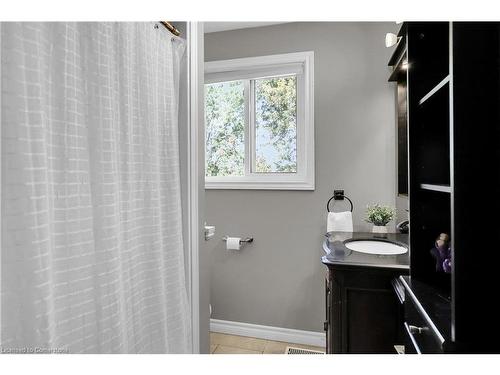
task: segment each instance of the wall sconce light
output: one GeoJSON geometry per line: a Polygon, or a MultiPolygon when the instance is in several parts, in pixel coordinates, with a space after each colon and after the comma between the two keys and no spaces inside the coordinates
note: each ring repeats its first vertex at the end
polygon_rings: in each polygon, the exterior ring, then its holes
{"type": "Polygon", "coordinates": [[[396,34],[392,33],[387,33],[385,39],[385,44],[387,48],[394,46],[398,41],[398,37],[396,34]]]}

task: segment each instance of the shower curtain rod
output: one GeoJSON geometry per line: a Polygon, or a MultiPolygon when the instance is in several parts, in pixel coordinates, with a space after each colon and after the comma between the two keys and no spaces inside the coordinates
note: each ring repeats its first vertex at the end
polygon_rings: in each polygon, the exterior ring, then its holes
{"type": "Polygon", "coordinates": [[[167,21],[160,21],[161,24],[165,27],[173,34],[176,36],[180,36],[180,32],[174,25],[167,21]]]}

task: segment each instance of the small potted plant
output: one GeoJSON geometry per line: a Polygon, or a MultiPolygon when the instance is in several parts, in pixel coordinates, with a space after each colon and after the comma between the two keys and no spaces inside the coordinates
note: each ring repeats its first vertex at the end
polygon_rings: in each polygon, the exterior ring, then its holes
{"type": "Polygon", "coordinates": [[[373,224],[372,231],[374,233],[387,233],[387,229],[386,225],[395,218],[395,208],[388,206],[382,206],[378,204],[367,205],[367,217],[366,221],[373,224]]]}

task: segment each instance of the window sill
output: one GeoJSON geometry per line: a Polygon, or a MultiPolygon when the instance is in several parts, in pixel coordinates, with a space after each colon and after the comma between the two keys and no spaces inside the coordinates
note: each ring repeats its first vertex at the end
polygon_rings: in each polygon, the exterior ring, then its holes
{"type": "Polygon", "coordinates": [[[205,185],[205,189],[208,190],[308,190],[312,191],[315,190],[314,179],[310,181],[245,181],[241,180],[235,181],[210,181],[206,178],[205,185]]]}

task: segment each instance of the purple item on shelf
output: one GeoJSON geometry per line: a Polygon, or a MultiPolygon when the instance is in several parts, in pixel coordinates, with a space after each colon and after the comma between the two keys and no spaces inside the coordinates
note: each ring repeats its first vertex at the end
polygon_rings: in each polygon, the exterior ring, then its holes
{"type": "Polygon", "coordinates": [[[451,273],[451,258],[448,258],[443,261],[442,267],[445,273],[451,273]]]}
{"type": "Polygon", "coordinates": [[[435,243],[435,247],[430,250],[431,255],[433,256],[436,262],[436,272],[440,272],[451,273],[451,250],[449,238],[447,234],[442,233],[436,241],[435,243]]]}

